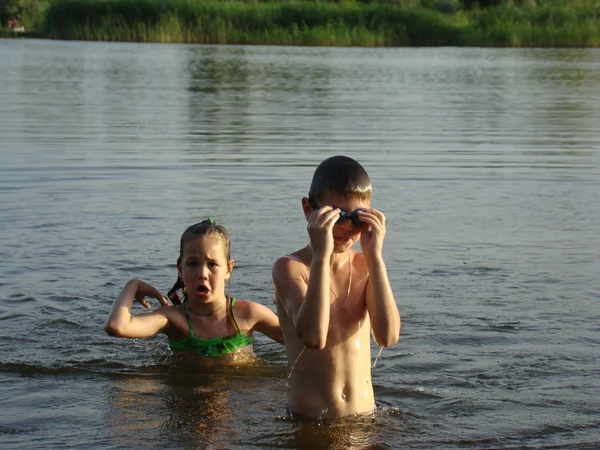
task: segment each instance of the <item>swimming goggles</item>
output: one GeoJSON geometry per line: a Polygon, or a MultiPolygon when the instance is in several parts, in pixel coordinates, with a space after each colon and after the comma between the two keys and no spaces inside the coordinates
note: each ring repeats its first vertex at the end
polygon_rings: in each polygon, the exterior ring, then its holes
{"type": "MultiPolygon", "coordinates": [[[[340,215],[335,224],[340,224],[346,220],[350,220],[354,225],[362,225],[366,222],[361,221],[358,216],[358,212],[366,212],[365,208],[359,208],[355,210],[348,214],[344,209],[338,208],[340,211],[340,215]]],[[[311,207],[315,210],[320,209],[311,204],[311,207]]]]}
{"type": "Polygon", "coordinates": [[[336,224],[342,223],[346,220],[350,220],[354,225],[361,225],[365,223],[359,219],[358,214],[359,212],[363,212],[367,211],[363,208],[359,208],[353,211],[349,214],[343,209],[339,208],[340,210],[340,216],[336,222],[336,224]]]}

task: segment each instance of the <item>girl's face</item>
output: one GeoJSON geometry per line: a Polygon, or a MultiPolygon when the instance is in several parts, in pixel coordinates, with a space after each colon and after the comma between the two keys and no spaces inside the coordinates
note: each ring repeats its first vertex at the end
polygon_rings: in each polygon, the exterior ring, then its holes
{"type": "Polygon", "coordinates": [[[178,274],[183,281],[190,301],[197,301],[203,303],[224,299],[225,293],[225,282],[230,278],[234,260],[227,260],[222,240],[218,235],[207,235],[194,238],[184,243],[183,256],[178,266],[178,274]]]}

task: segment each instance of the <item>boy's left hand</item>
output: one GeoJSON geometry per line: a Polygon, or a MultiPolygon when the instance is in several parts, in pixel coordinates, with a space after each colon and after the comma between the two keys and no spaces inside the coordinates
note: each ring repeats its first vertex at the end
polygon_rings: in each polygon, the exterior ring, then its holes
{"type": "Polygon", "coordinates": [[[367,260],[380,257],[382,255],[383,243],[386,232],[385,221],[385,217],[383,213],[373,208],[369,208],[364,212],[359,212],[359,219],[366,224],[362,229],[360,242],[363,253],[367,260]]]}

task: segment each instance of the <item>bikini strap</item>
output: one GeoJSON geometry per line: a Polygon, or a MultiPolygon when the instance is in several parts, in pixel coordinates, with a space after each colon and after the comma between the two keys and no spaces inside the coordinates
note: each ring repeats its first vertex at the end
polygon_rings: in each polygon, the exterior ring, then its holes
{"type": "Polygon", "coordinates": [[[238,333],[241,333],[241,331],[237,322],[234,311],[236,300],[234,297],[231,297],[231,313],[233,321],[233,322],[238,333]]]}
{"type": "Polygon", "coordinates": [[[182,305],[182,309],[185,316],[188,324],[189,326],[189,335],[190,337],[194,337],[193,330],[193,326],[187,308],[187,302],[184,302],[180,305],[182,305]]]}

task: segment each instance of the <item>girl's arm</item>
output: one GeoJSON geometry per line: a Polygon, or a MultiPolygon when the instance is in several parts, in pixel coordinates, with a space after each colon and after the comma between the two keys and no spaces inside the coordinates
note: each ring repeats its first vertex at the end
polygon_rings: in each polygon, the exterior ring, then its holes
{"type": "Polygon", "coordinates": [[[131,308],[135,300],[139,301],[145,308],[151,308],[145,297],[152,297],[157,299],[162,306],[168,306],[169,304],[161,294],[152,286],[140,280],[134,279],[127,282],[125,286],[115,301],[109,316],[105,325],[105,330],[109,335],[128,338],[140,338],[153,336],[165,329],[169,323],[167,317],[160,310],[131,317],[131,308]]]}

